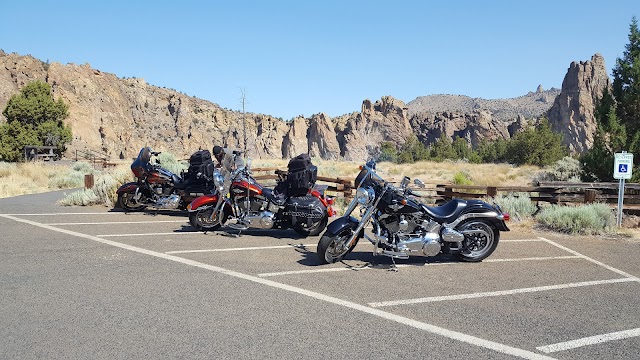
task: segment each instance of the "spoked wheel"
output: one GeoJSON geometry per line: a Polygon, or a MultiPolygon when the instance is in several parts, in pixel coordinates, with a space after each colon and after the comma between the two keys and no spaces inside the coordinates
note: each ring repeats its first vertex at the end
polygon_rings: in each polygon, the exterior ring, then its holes
{"type": "Polygon", "coordinates": [[[492,254],[498,245],[500,235],[499,231],[487,222],[479,220],[475,220],[464,223],[455,229],[464,234],[464,240],[462,244],[462,251],[459,255],[461,260],[469,262],[478,262],[486,258],[492,254]]]}
{"type": "Polygon", "coordinates": [[[140,197],[137,201],[134,197],[136,193],[128,192],[123,192],[118,195],[118,203],[120,207],[126,211],[130,212],[143,211],[147,206],[143,203],[144,196],[140,197]]]}
{"type": "Polygon", "coordinates": [[[327,225],[328,221],[328,216],[326,213],[322,220],[315,224],[310,227],[306,228],[299,225],[297,225],[293,227],[295,231],[299,234],[303,236],[314,236],[318,235],[324,230],[327,225]]]}
{"type": "Polygon", "coordinates": [[[321,264],[333,263],[342,260],[347,254],[351,252],[358,242],[358,239],[355,240],[350,248],[343,248],[344,243],[351,237],[352,231],[349,229],[343,231],[337,235],[323,235],[318,244],[317,249],[317,254],[321,264]]]}
{"type": "Polygon", "coordinates": [[[227,217],[224,211],[219,211],[212,217],[212,213],[215,209],[215,206],[207,206],[209,207],[204,207],[196,211],[189,214],[189,219],[191,226],[200,231],[210,231],[219,229],[221,226],[220,222],[225,222],[227,217]],[[220,221],[219,217],[222,213],[222,221],[220,221]]]}

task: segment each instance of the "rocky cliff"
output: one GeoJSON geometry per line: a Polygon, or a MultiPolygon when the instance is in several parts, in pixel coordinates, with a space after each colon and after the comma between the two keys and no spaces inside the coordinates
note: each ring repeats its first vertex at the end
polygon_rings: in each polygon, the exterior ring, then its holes
{"type": "Polygon", "coordinates": [[[553,130],[563,134],[563,141],[573,153],[581,153],[593,146],[593,140],[597,124],[594,115],[596,102],[602,97],[604,89],[611,89],[611,81],[607,73],[604,58],[599,54],[594,54],[590,61],[572,62],[563,81],[561,92],[554,102],[547,115],[553,130]]]}
{"type": "MultiPolygon", "coordinates": [[[[38,79],[51,84],[55,99],[60,97],[69,105],[70,115],[66,121],[75,135],[67,155],[72,156],[75,150],[91,149],[106,153],[115,158],[119,156],[132,157],[145,145],[183,157],[200,148],[211,148],[214,143],[243,149],[245,140],[253,158],[289,158],[304,152],[323,159],[340,159],[360,161],[377,152],[382,142],[389,141],[401,145],[412,133],[427,145],[442,135],[463,137],[475,145],[484,139],[508,138],[532,119],[547,112],[559,131],[574,129],[564,138],[582,136],[571,142],[576,151],[586,148],[592,127],[574,123],[593,115],[593,100],[603,80],[589,80],[588,74],[600,72],[600,65],[572,64],[560,94],[557,88],[545,91],[539,86],[536,91],[515,99],[486,100],[450,95],[435,95],[419,98],[407,104],[388,95],[376,101],[364,100],[360,111],[333,118],[322,113],[285,122],[269,115],[237,112],[224,109],[214,103],[185,95],[177,91],[151,85],[139,78],[124,79],[92,68],[88,65],[45,63],[32,57],[0,52],[0,108],[4,108],[8,99],[27,83],[38,79]],[[575,109],[584,117],[574,117],[575,109]],[[554,109],[548,110],[555,99],[554,109]],[[582,141],[587,141],[584,146],[577,145],[582,141]]],[[[5,121],[0,114],[0,122],[5,121]]]]}

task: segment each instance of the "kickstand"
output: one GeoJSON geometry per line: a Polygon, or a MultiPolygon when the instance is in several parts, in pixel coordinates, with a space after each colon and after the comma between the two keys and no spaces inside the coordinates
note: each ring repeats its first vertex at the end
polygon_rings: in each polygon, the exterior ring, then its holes
{"type": "Polygon", "coordinates": [[[395,258],[393,257],[391,257],[392,263],[391,268],[390,266],[389,271],[398,272],[398,269],[395,262],[395,258]]]}
{"type": "Polygon", "coordinates": [[[241,231],[240,231],[236,234],[229,232],[225,232],[221,233],[221,235],[230,237],[239,238],[241,235],[241,231]]]}

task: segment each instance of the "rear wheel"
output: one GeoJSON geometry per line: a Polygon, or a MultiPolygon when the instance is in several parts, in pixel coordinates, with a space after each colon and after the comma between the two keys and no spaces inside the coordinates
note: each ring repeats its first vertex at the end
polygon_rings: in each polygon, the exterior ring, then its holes
{"type": "Polygon", "coordinates": [[[328,222],[328,216],[326,213],[322,220],[308,228],[303,227],[299,225],[294,226],[293,229],[299,234],[303,236],[316,236],[320,234],[326,227],[328,222]]]}
{"type": "Polygon", "coordinates": [[[333,263],[341,260],[356,247],[358,239],[355,240],[350,248],[344,248],[344,244],[350,238],[353,233],[351,229],[346,229],[336,235],[330,235],[326,234],[321,237],[317,247],[317,255],[321,264],[333,263]]]}
{"type": "Polygon", "coordinates": [[[118,205],[126,211],[131,212],[141,211],[145,209],[147,205],[143,204],[144,196],[142,196],[136,200],[134,192],[123,192],[118,195],[118,205]]]}
{"type": "Polygon", "coordinates": [[[473,262],[478,262],[486,258],[492,254],[498,245],[500,235],[499,231],[492,226],[489,222],[481,220],[473,220],[464,223],[457,227],[456,230],[464,234],[464,240],[462,244],[462,252],[458,255],[462,261],[473,262]]]}
{"type": "Polygon", "coordinates": [[[189,219],[191,226],[200,231],[211,231],[219,229],[221,227],[221,223],[225,222],[227,217],[225,211],[218,211],[212,218],[212,213],[216,206],[208,206],[197,210],[189,214],[189,219]],[[218,219],[220,214],[222,214],[222,219],[218,219]]]}

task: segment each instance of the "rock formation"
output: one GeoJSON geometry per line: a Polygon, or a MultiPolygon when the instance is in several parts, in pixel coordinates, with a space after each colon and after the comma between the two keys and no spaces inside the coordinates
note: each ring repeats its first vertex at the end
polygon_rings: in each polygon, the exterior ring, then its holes
{"type": "Polygon", "coordinates": [[[555,100],[547,115],[552,129],[557,132],[563,134],[563,143],[567,145],[572,153],[582,153],[591,147],[597,125],[594,114],[597,101],[601,99],[604,89],[611,89],[611,81],[608,75],[603,57],[599,54],[594,54],[590,61],[572,62],[563,81],[561,92],[555,100]]]}
{"type": "MultiPolygon", "coordinates": [[[[362,161],[379,152],[381,142],[391,142],[400,147],[411,134],[416,134],[421,141],[428,145],[444,134],[449,137],[462,137],[474,146],[485,140],[510,137],[537,117],[548,112],[553,128],[566,134],[565,139],[574,151],[581,151],[591,145],[594,126],[593,103],[609,83],[602,57],[595,54],[590,62],[572,64],[563,84],[562,93],[549,111],[551,104],[560,91],[556,89],[544,90],[541,85],[535,91],[519,98],[487,100],[457,95],[434,95],[417,98],[407,104],[390,96],[385,96],[375,102],[364,100],[359,111],[331,119],[323,112],[307,118],[299,117],[288,123],[268,115],[238,112],[224,109],[214,103],[183,94],[174,90],[153,86],[138,78],[123,79],[85,65],[46,63],[32,57],[0,52],[0,108],[4,108],[9,97],[30,81],[39,80],[50,83],[55,98],[61,98],[69,105],[70,115],[66,122],[72,129],[74,138],[66,155],[71,158],[76,150],[90,149],[108,154],[114,159],[118,157],[130,158],[135,156],[141,147],[148,145],[158,150],[172,152],[183,159],[197,149],[211,148],[215,144],[242,149],[245,145],[252,158],[289,158],[305,152],[317,158],[362,161]]],[[[5,121],[0,114],[0,123],[5,121]]]]}

